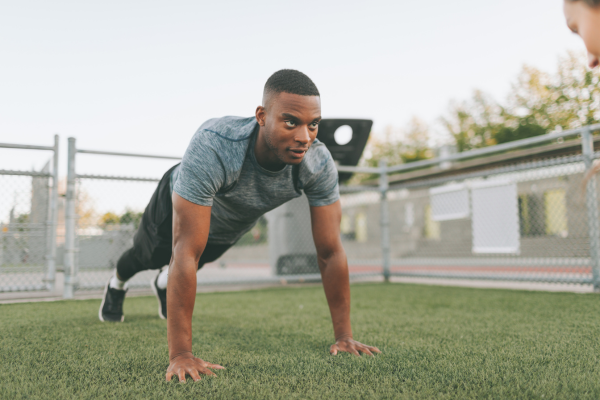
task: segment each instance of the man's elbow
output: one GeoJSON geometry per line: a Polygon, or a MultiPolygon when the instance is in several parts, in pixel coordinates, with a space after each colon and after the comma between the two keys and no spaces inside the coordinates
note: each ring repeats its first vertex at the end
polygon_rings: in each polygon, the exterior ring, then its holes
{"type": "Polygon", "coordinates": [[[344,248],[340,245],[323,247],[318,249],[317,253],[318,263],[321,270],[335,264],[336,265],[341,263],[346,265],[346,256],[344,248]]]}

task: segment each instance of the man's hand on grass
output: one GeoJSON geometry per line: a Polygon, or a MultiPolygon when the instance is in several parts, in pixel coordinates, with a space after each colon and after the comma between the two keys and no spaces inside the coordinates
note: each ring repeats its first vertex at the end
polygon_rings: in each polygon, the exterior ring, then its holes
{"type": "Polygon", "coordinates": [[[200,374],[205,375],[217,375],[209,369],[225,369],[223,366],[210,363],[198,358],[194,357],[192,353],[186,353],[177,356],[172,359],[166,373],[166,381],[170,381],[173,376],[177,376],[181,384],[186,382],[185,376],[188,375],[195,381],[201,380],[200,374]]]}
{"type": "Polygon", "coordinates": [[[365,345],[361,343],[350,338],[341,338],[334,343],[330,348],[330,354],[337,355],[339,351],[346,352],[353,354],[357,356],[360,356],[359,352],[368,355],[373,356],[373,353],[381,353],[381,351],[376,347],[365,345]]]}

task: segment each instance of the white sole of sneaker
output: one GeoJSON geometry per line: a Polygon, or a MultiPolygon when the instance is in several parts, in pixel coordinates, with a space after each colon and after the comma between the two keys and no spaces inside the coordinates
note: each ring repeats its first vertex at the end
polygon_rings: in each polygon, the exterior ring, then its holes
{"type": "Polygon", "coordinates": [[[162,309],[162,304],[156,288],[156,278],[150,281],[152,290],[156,297],[158,302],[158,314],[161,319],[167,319],[163,316],[162,309]]]}
{"type": "MultiPolygon", "coordinates": [[[[105,303],[106,295],[108,288],[110,284],[110,279],[109,281],[105,287],[103,295],[103,297],[99,310],[99,320],[103,322],[106,322],[103,317],[102,314],[102,310],[105,303]]],[[[124,315],[122,315],[120,323],[124,321],[124,315]]],[[[113,322],[115,321],[110,321],[113,322]]]]}

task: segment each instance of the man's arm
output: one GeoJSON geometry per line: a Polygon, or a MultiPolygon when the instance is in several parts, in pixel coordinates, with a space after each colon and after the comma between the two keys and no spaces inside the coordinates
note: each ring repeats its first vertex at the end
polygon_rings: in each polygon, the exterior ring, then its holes
{"type": "Polygon", "coordinates": [[[381,353],[376,347],[368,346],[353,340],[350,318],[350,298],[349,275],[346,255],[340,240],[341,205],[339,200],[329,206],[311,207],[311,215],[312,231],[315,244],[317,250],[318,262],[322,278],[325,293],[329,306],[332,319],[336,343],[330,347],[330,353],[335,355],[340,351],[345,351],[357,355],[361,352],[370,355],[374,352],[381,353]]]}
{"type": "Polygon", "coordinates": [[[195,302],[197,282],[196,277],[198,263],[206,245],[210,224],[211,207],[196,205],[173,193],[173,250],[169,268],[169,277],[167,287],[167,329],[170,364],[166,374],[166,380],[170,381],[173,375],[177,375],[180,382],[185,382],[186,373],[196,381],[200,379],[200,374],[215,375],[209,368],[224,369],[220,365],[208,363],[192,355],[192,316],[195,302]]]}

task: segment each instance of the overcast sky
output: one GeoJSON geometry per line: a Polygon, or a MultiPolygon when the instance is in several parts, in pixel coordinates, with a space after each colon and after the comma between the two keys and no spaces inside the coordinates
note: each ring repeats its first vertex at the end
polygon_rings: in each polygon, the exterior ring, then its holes
{"type": "MultiPolygon", "coordinates": [[[[555,69],[557,58],[568,50],[583,50],[583,43],[566,28],[562,14],[562,0],[533,0],[325,1],[153,1],[147,0],[59,1],[18,1],[2,1],[0,17],[0,142],[51,144],[53,133],[60,133],[63,157],[66,152],[66,137],[76,137],[80,148],[119,151],[182,155],[194,131],[205,119],[227,115],[251,116],[261,100],[262,86],[271,73],[282,68],[300,69],[313,79],[321,91],[323,117],[373,118],[375,132],[389,125],[402,126],[414,115],[433,124],[446,111],[450,100],[468,98],[476,87],[502,101],[524,62],[550,72],[555,69]]],[[[155,163],[133,160],[117,160],[83,155],[77,158],[83,172],[157,176],[172,162],[155,163]]],[[[30,152],[0,150],[0,168],[38,168],[45,158],[30,152]]],[[[64,156],[60,171],[67,173],[64,156]]]]}

